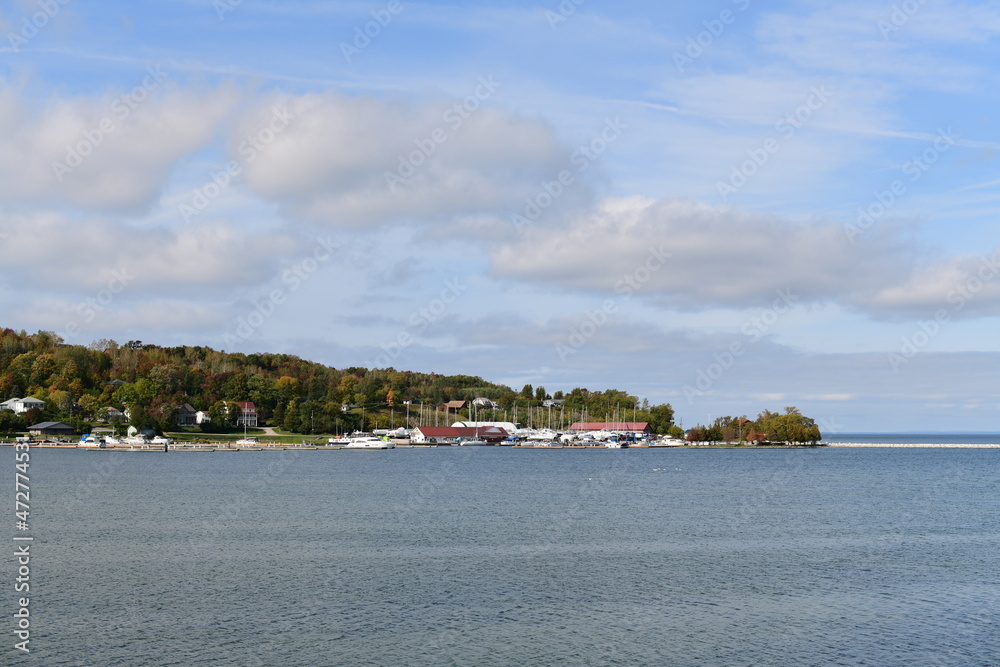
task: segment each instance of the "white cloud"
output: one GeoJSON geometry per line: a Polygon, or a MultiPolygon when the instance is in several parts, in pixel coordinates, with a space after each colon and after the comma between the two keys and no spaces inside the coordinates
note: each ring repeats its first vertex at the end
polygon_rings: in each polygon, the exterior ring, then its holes
{"type": "Polygon", "coordinates": [[[129,291],[138,290],[145,294],[183,291],[200,294],[223,291],[269,281],[280,271],[279,262],[283,257],[293,257],[300,244],[284,233],[249,234],[233,224],[221,222],[177,229],[133,227],[103,219],[72,220],[57,214],[0,215],[0,226],[8,236],[0,246],[0,261],[8,269],[5,279],[11,289],[28,280],[34,289],[46,288],[79,293],[105,289],[109,282],[124,275],[129,291]],[[40,262],[52,267],[50,271],[35,271],[40,262]]]}
{"type": "Polygon", "coordinates": [[[864,243],[852,244],[842,226],[831,223],[796,223],[726,207],[715,207],[682,199],[653,200],[635,197],[605,200],[596,211],[572,220],[567,226],[530,229],[520,240],[498,247],[493,254],[494,271],[501,275],[556,284],[569,288],[647,297],[664,306],[681,309],[698,309],[716,306],[738,308],[771,305],[779,291],[788,290],[801,302],[837,300],[877,285],[891,284],[905,274],[905,262],[890,245],[900,241],[875,234],[864,243]]]}
{"type": "MultiPolygon", "coordinates": [[[[477,100],[478,110],[454,112],[455,100],[424,103],[346,97],[330,93],[270,100],[242,118],[230,134],[230,154],[236,159],[254,152],[246,139],[263,134],[276,109],[286,109],[292,117],[286,127],[245,162],[247,183],[261,196],[283,202],[289,215],[344,226],[359,226],[394,220],[428,218],[489,210],[508,211],[569,162],[569,151],[558,144],[546,123],[515,116],[486,105],[485,99],[477,100]]],[[[479,82],[471,82],[470,95],[488,90],[479,82]]]]}
{"type": "Polygon", "coordinates": [[[40,202],[50,204],[57,200],[91,210],[138,210],[150,204],[161,191],[177,161],[210,141],[223,117],[230,112],[237,100],[236,92],[226,87],[200,92],[174,90],[169,81],[170,73],[153,67],[137,77],[137,87],[96,98],[54,98],[42,107],[26,100],[21,90],[12,85],[0,86],[0,152],[6,157],[0,165],[0,201],[11,203],[40,202]]]}
{"type": "Polygon", "coordinates": [[[920,318],[929,318],[939,313],[955,319],[1000,315],[1000,246],[993,253],[980,256],[967,255],[949,258],[928,266],[915,269],[907,280],[859,297],[856,301],[870,311],[920,318]]]}

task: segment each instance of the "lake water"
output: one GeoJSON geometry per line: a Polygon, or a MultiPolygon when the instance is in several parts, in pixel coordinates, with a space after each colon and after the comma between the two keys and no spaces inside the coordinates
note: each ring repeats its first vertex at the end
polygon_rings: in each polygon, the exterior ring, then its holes
{"type": "MultiPolygon", "coordinates": [[[[8,589],[6,664],[92,665],[1000,665],[1000,451],[983,449],[617,450],[522,450],[476,447],[378,451],[144,453],[32,450],[32,654],[21,659],[13,648],[14,593],[8,589]]],[[[13,449],[3,447],[5,490],[13,499],[13,449]]],[[[13,582],[13,561],[5,559],[7,580],[13,582]]]]}
{"type": "Polygon", "coordinates": [[[965,434],[937,433],[904,434],[896,433],[829,433],[824,435],[823,443],[868,443],[892,445],[912,444],[916,445],[935,444],[954,445],[958,444],[983,445],[1000,445],[1000,434],[975,433],[965,434]]]}

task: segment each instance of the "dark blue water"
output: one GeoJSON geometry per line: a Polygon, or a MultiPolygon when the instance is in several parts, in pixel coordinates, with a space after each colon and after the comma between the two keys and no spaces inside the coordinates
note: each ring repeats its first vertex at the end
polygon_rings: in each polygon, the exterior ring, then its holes
{"type": "MultiPolygon", "coordinates": [[[[769,450],[514,450],[507,448],[445,448],[362,452],[129,453],[32,450],[33,652],[24,662],[54,665],[1000,665],[1000,454],[997,450],[859,449],[769,450]]],[[[7,664],[15,664],[14,635],[8,632],[7,664]]],[[[2,448],[9,470],[13,478],[13,450],[2,448]]],[[[4,601],[13,615],[13,592],[4,601]]]]}

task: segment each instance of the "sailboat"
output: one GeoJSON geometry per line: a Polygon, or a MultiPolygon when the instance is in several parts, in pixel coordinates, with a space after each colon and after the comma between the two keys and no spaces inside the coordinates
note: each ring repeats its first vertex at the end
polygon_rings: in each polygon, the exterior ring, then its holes
{"type": "Polygon", "coordinates": [[[238,445],[259,445],[259,440],[255,437],[248,437],[247,432],[247,419],[244,415],[243,419],[244,423],[244,434],[243,438],[236,441],[235,444],[238,445]]]}
{"type": "Polygon", "coordinates": [[[474,435],[472,439],[466,440],[460,437],[456,443],[458,446],[488,446],[490,443],[480,439],[478,434],[479,426],[478,417],[476,409],[476,404],[473,400],[471,410],[474,427],[474,435]]]}

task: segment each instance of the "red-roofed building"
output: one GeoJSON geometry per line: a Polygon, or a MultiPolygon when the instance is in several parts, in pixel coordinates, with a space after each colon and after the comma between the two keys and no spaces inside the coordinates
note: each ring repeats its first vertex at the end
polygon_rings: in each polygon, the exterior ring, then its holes
{"type": "Polygon", "coordinates": [[[412,443],[451,443],[460,438],[466,440],[481,440],[491,443],[500,443],[508,437],[507,431],[499,427],[490,426],[486,427],[418,427],[414,432],[411,438],[412,443]]]}
{"type": "Polygon", "coordinates": [[[624,422],[610,421],[608,422],[576,422],[571,425],[568,430],[578,432],[586,432],[607,430],[608,431],[622,431],[652,433],[648,422],[624,422]]]}
{"type": "Polygon", "coordinates": [[[240,408],[240,413],[237,418],[237,426],[257,427],[258,423],[258,415],[254,402],[241,402],[237,401],[236,403],[240,408]]]}

